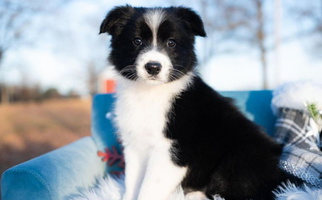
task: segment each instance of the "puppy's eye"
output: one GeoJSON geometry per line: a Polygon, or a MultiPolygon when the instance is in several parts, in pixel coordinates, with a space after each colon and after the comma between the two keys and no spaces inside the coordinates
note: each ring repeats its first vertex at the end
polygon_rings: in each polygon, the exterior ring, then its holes
{"type": "Polygon", "coordinates": [[[167,42],[168,47],[172,48],[176,46],[176,42],[172,39],[169,39],[167,42]]]}
{"type": "Polygon", "coordinates": [[[142,39],[139,37],[135,37],[137,38],[134,38],[132,42],[135,46],[139,46],[142,45],[142,39]]]}

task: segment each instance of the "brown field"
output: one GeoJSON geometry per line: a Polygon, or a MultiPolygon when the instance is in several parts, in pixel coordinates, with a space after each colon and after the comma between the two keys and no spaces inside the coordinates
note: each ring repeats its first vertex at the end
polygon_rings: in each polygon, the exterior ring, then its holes
{"type": "Polygon", "coordinates": [[[53,100],[40,103],[22,103],[6,105],[0,105],[0,174],[10,167],[25,161],[72,142],[80,138],[90,134],[90,114],[91,102],[89,99],[85,100],[76,99],[72,100],[53,100]]]}

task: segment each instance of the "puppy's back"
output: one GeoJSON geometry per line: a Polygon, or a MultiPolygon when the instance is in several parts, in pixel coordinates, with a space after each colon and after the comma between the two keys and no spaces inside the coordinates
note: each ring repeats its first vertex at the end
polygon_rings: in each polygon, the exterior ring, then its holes
{"type": "Polygon", "coordinates": [[[249,198],[262,199],[272,199],[272,190],[285,178],[278,166],[279,157],[283,148],[274,142],[267,134],[263,133],[259,127],[245,117],[234,105],[232,100],[222,96],[208,86],[197,76],[191,86],[174,100],[173,106],[169,114],[169,121],[167,129],[167,137],[175,141],[172,147],[172,158],[175,163],[180,166],[188,166],[188,173],[181,185],[188,191],[195,190],[204,191],[208,196],[216,194],[220,194],[227,199],[249,198]]]}

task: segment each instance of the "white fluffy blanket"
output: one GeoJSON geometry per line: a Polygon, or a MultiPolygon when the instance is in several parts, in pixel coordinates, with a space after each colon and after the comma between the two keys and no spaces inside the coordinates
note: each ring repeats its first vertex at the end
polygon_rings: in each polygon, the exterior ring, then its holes
{"type": "MultiPolygon", "coordinates": [[[[82,194],[72,198],[71,200],[121,200],[124,192],[124,177],[119,178],[115,178],[108,176],[107,178],[99,180],[98,184],[95,187],[81,193],[82,194]]],[[[320,189],[310,187],[306,186],[301,187],[297,187],[290,183],[280,185],[279,189],[274,192],[275,196],[276,196],[276,200],[322,200],[322,190],[320,189]]],[[[189,197],[185,197],[181,188],[178,188],[172,195],[169,200],[209,200],[204,198],[189,197]]],[[[225,200],[219,196],[214,196],[214,200],[225,200]]]]}
{"type": "Polygon", "coordinates": [[[282,107],[290,108],[298,110],[307,110],[305,104],[316,103],[318,108],[322,110],[322,82],[306,81],[299,81],[295,82],[292,82],[284,84],[275,89],[273,95],[274,97],[272,101],[272,109],[276,116],[278,113],[278,109],[282,107]]]}

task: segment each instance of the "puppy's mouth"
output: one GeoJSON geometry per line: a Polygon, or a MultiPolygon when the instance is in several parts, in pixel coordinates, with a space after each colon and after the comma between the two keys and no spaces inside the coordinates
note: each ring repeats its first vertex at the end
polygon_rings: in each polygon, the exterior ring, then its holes
{"type": "Polygon", "coordinates": [[[148,84],[155,85],[166,83],[168,81],[163,80],[157,76],[147,76],[149,77],[141,78],[141,80],[148,84]]]}
{"type": "Polygon", "coordinates": [[[154,76],[150,76],[146,79],[149,80],[150,80],[154,81],[160,79],[154,76]]]}

